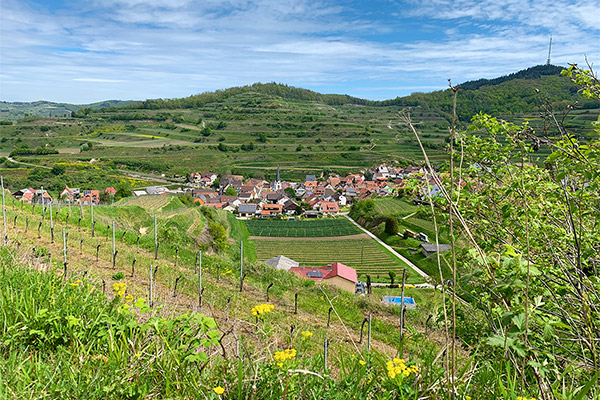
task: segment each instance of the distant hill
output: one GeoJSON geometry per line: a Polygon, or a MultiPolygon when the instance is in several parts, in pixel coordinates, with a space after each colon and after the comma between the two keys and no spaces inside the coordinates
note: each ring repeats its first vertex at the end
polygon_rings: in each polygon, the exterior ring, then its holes
{"type": "MultiPolygon", "coordinates": [[[[600,104],[585,98],[578,93],[578,89],[568,77],[561,76],[562,67],[551,65],[539,65],[504,76],[493,79],[481,79],[460,84],[457,98],[459,119],[465,121],[481,111],[498,116],[510,114],[532,113],[538,111],[543,102],[547,101],[561,109],[577,100],[580,107],[589,109],[600,108],[600,104]]],[[[404,107],[417,106],[440,111],[448,114],[452,113],[452,93],[450,89],[428,93],[414,93],[409,96],[379,102],[380,105],[394,105],[404,107]]]]}
{"type": "MultiPolygon", "coordinates": [[[[577,100],[581,108],[599,108],[598,103],[584,98],[569,78],[560,75],[563,67],[552,65],[538,65],[504,76],[492,79],[481,79],[462,83],[458,92],[459,116],[460,120],[468,120],[480,111],[496,115],[501,115],[537,112],[543,101],[547,101],[560,108],[577,100]]],[[[428,93],[414,93],[408,96],[382,101],[372,101],[347,95],[333,94],[322,94],[314,91],[276,83],[254,83],[256,84],[209,92],[178,99],[151,99],[128,106],[132,108],[155,109],[177,109],[202,107],[210,103],[221,102],[241,94],[254,94],[257,99],[272,98],[317,102],[332,106],[350,104],[372,106],[422,107],[447,114],[452,113],[452,94],[450,89],[428,93]]]]}
{"type": "Polygon", "coordinates": [[[88,104],[81,104],[81,105],[65,103],[58,103],[40,100],[33,102],[10,102],[0,101],[0,119],[16,120],[21,119],[27,116],[42,117],[69,117],[74,112],[82,108],[100,109],[105,108],[125,106],[134,103],[135,101],[109,100],[88,104]]]}

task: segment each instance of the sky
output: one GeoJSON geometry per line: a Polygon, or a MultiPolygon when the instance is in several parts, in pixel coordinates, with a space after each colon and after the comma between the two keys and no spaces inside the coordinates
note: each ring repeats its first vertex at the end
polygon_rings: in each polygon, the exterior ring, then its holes
{"type": "Polygon", "coordinates": [[[377,0],[359,1],[341,0],[323,1],[293,0],[45,0],[0,0],[0,101],[28,101],[43,100],[81,104],[110,99],[174,98],[258,82],[276,82],[326,93],[337,93],[377,100],[447,88],[449,78],[454,84],[480,78],[493,78],[546,62],[549,39],[552,34],[552,64],[565,66],[570,63],[600,62],[600,0],[564,0],[559,2],[543,0],[377,0]]]}

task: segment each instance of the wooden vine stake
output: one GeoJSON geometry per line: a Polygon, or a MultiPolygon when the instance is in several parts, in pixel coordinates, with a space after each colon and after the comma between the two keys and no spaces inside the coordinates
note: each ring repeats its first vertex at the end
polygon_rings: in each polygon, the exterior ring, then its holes
{"type": "Polygon", "coordinates": [[[266,292],[266,300],[268,304],[269,301],[269,291],[273,285],[273,282],[271,282],[268,286],[266,292]]]}
{"type": "Polygon", "coordinates": [[[295,299],[294,314],[297,314],[298,312],[298,293],[295,293],[295,299]]]}
{"type": "Polygon", "coordinates": [[[112,225],[112,241],[113,265],[113,269],[117,268],[116,267],[116,256],[117,252],[116,252],[115,233],[115,224],[113,220],[112,225]]]}
{"type": "Polygon", "coordinates": [[[132,262],[131,277],[134,277],[135,268],[135,264],[137,260],[134,258],[132,262]]]}

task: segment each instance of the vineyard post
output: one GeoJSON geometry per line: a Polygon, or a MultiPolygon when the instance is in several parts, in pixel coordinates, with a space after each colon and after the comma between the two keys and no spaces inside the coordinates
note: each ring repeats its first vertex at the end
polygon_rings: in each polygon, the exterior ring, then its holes
{"type": "Polygon", "coordinates": [[[157,258],[158,250],[157,231],[157,218],[155,213],[154,218],[154,233],[155,251],[155,261],[157,258]]]}
{"type": "Polygon", "coordinates": [[[150,267],[149,276],[149,305],[152,309],[153,305],[153,266],[151,263],[150,267]]]}
{"type": "Polygon", "coordinates": [[[115,224],[113,220],[112,225],[112,250],[113,256],[113,258],[116,250],[115,235],[115,224]]]}
{"type": "Polygon", "coordinates": [[[41,191],[42,209],[42,222],[45,218],[45,214],[46,212],[45,208],[44,193],[44,189],[42,185],[41,187],[41,191]]]}
{"type": "Polygon", "coordinates": [[[201,249],[198,253],[198,282],[199,280],[198,303],[199,307],[202,307],[202,290],[203,292],[202,285],[202,254],[201,249]]]}
{"type": "Polygon", "coordinates": [[[134,277],[135,267],[136,259],[134,258],[132,262],[131,278],[132,277],[134,277]]]}
{"type": "Polygon", "coordinates": [[[7,233],[6,222],[5,201],[5,194],[3,181],[3,177],[0,177],[1,188],[2,192],[2,200],[3,220],[3,241],[4,245],[7,245],[7,233]]]}
{"type": "Polygon", "coordinates": [[[368,321],[368,328],[367,345],[367,351],[370,351],[371,335],[371,326],[372,316],[373,315],[369,314],[368,321]]]}
{"type": "Polygon", "coordinates": [[[297,314],[298,312],[298,293],[295,293],[295,299],[294,314],[297,314]]]}
{"type": "Polygon", "coordinates": [[[53,218],[52,201],[50,201],[50,223],[51,239],[51,243],[54,243],[54,233],[53,218]]]}
{"type": "Polygon", "coordinates": [[[243,289],[243,259],[244,261],[243,252],[243,242],[241,239],[240,244],[240,290],[241,293],[243,289]]]}
{"type": "Polygon", "coordinates": [[[331,312],[333,311],[333,307],[330,307],[328,311],[328,315],[327,328],[331,327],[330,326],[331,312]]]}
{"type": "Polygon", "coordinates": [[[67,262],[67,256],[66,239],[66,230],[64,227],[62,231],[63,233],[63,253],[64,263],[66,266],[67,262]]]}
{"type": "Polygon", "coordinates": [[[328,340],[326,337],[324,340],[324,370],[326,373],[328,366],[328,345],[328,340]]]}
{"type": "MultiPolygon", "coordinates": [[[[94,237],[95,224],[94,221],[93,204],[93,200],[92,202],[90,198],[91,219],[91,236],[94,237]]],[[[83,216],[83,212],[82,210],[82,214],[83,216]]]]}
{"type": "Polygon", "coordinates": [[[406,273],[406,269],[403,269],[402,279],[401,292],[401,297],[400,330],[400,358],[402,357],[403,351],[403,347],[404,327],[404,309],[405,311],[404,296],[405,283],[406,273]]]}
{"type": "Polygon", "coordinates": [[[268,286],[266,292],[266,300],[268,304],[269,301],[269,292],[270,288],[274,285],[272,281],[268,286]]]}

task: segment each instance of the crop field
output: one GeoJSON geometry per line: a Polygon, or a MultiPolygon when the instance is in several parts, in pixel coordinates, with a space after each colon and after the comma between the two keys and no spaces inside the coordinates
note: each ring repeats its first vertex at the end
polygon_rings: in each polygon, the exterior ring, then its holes
{"type": "Polygon", "coordinates": [[[120,205],[132,205],[139,206],[147,210],[152,211],[157,211],[161,209],[170,203],[173,197],[167,196],[141,196],[139,197],[128,197],[115,204],[120,205]]]}
{"type": "Polygon", "coordinates": [[[281,237],[324,237],[347,236],[363,233],[345,218],[338,219],[314,220],[247,220],[246,224],[251,235],[256,236],[281,237]]]}
{"type": "MultiPolygon", "coordinates": [[[[356,269],[359,275],[364,274],[370,274],[375,281],[381,280],[376,277],[386,278],[389,271],[394,271],[399,275],[404,267],[402,262],[377,245],[375,241],[368,239],[329,240],[317,241],[289,240],[272,240],[261,239],[255,240],[257,259],[263,261],[279,255],[283,255],[298,262],[303,266],[322,266],[334,262],[340,262],[356,269]]],[[[411,275],[409,271],[411,283],[421,281],[416,273],[411,275]]]]}
{"type": "Polygon", "coordinates": [[[386,197],[375,199],[375,203],[378,210],[384,215],[392,215],[401,216],[410,214],[416,211],[418,208],[405,199],[403,199],[396,197],[386,197]]]}

